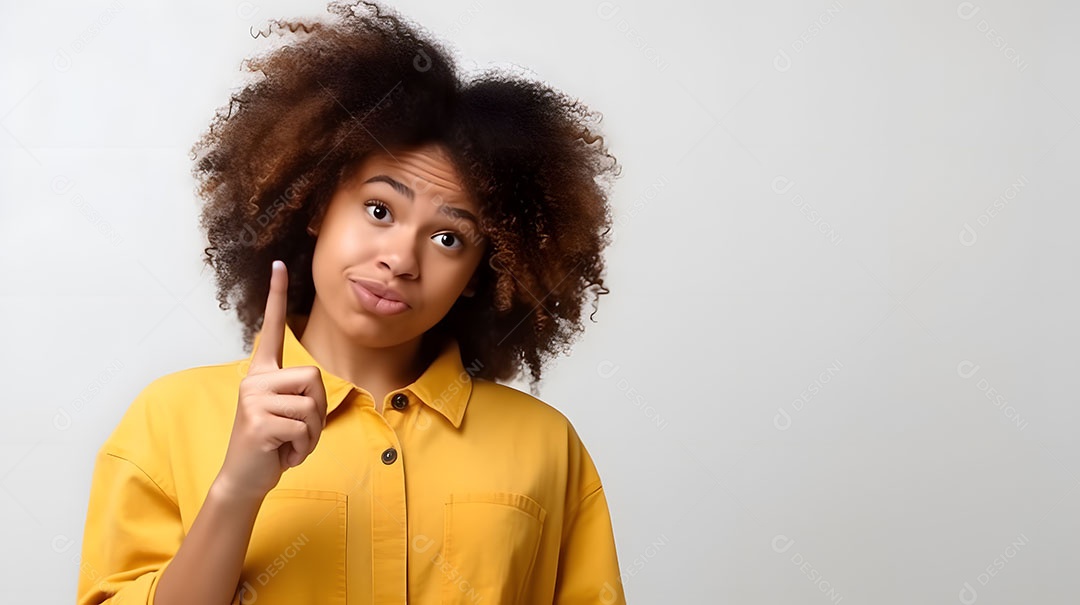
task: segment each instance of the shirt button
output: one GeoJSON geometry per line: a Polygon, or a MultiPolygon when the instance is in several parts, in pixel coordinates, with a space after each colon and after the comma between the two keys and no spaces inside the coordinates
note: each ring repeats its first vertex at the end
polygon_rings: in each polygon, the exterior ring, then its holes
{"type": "Polygon", "coordinates": [[[393,464],[397,457],[397,452],[392,446],[382,452],[382,459],[383,463],[388,465],[393,464]]]}
{"type": "Polygon", "coordinates": [[[397,393],[392,397],[391,404],[394,409],[398,410],[402,410],[407,406],[408,402],[408,397],[403,393],[397,393]]]}

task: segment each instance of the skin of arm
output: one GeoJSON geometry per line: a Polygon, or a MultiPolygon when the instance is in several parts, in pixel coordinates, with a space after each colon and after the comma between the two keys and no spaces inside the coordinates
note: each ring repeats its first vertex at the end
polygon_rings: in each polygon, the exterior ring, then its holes
{"type": "Polygon", "coordinates": [[[264,498],[240,493],[219,476],[212,484],[205,501],[172,561],[165,567],[154,596],[154,605],[181,605],[196,603],[228,605],[235,595],[255,520],[264,498]]]}

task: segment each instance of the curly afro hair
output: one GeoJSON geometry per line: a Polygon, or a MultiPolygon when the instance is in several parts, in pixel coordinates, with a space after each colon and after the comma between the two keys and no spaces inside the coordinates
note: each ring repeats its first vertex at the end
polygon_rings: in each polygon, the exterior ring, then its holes
{"type": "Polygon", "coordinates": [[[492,380],[515,379],[527,365],[534,395],[546,362],[568,352],[576,334],[583,331],[581,315],[587,292],[595,288],[593,315],[600,295],[610,293],[603,283],[603,251],[610,243],[611,217],[607,193],[622,169],[593,126],[603,116],[547,85],[491,68],[467,79],[461,76],[450,51],[419,26],[374,2],[346,3],[334,1],[328,7],[332,20],[277,20],[254,37],[276,33],[291,42],[246,59],[242,66],[257,76],[232,94],[191,149],[198,194],[204,201],[199,224],[207,236],[204,262],[216,271],[218,307],[226,311],[232,303],[244,328],[244,350],[250,352],[261,325],[273,259],[285,260],[289,271],[288,315],[309,315],[315,296],[311,264],[315,238],[307,227],[320,218],[335,190],[368,153],[435,143],[444,149],[480,208],[480,233],[489,243],[477,271],[476,295],[459,299],[445,317],[424,335],[423,351],[437,350],[448,336],[458,339],[463,359],[477,361],[474,377],[492,380]]]}

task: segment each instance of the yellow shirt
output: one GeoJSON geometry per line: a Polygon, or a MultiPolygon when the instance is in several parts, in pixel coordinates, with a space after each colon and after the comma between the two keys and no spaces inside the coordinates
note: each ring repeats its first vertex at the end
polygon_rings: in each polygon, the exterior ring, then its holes
{"type": "MultiPolygon", "coordinates": [[[[491,381],[472,378],[462,362],[458,342],[451,340],[418,380],[387,395],[380,415],[369,392],[321,369],[328,402],[327,423],[314,452],[298,467],[287,469],[260,506],[233,604],[279,605],[500,603],[624,604],[612,526],[601,479],[575,429],[562,413],[531,395],[491,381]]],[[[223,462],[235,415],[239,384],[252,360],[248,359],[187,369],[156,378],[139,393],[96,455],[84,534],[76,603],[151,604],[159,578],[189,530],[223,462]]],[[[287,326],[282,366],[319,365],[287,326]]]]}

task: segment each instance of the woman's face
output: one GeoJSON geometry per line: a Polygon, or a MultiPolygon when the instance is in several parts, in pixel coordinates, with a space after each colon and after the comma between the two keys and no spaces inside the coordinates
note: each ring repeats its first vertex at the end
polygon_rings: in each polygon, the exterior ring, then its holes
{"type": "Polygon", "coordinates": [[[461,294],[470,295],[486,243],[480,234],[478,205],[465,191],[456,170],[437,146],[427,146],[407,151],[381,152],[367,156],[335,192],[322,217],[313,258],[313,274],[317,303],[349,337],[372,347],[388,347],[417,338],[441,320],[461,294]],[[394,293],[378,296],[380,287],[388,288],[394,293]],[[393,303],[387,298],[400,298],[403,302],[393,303]]]}

